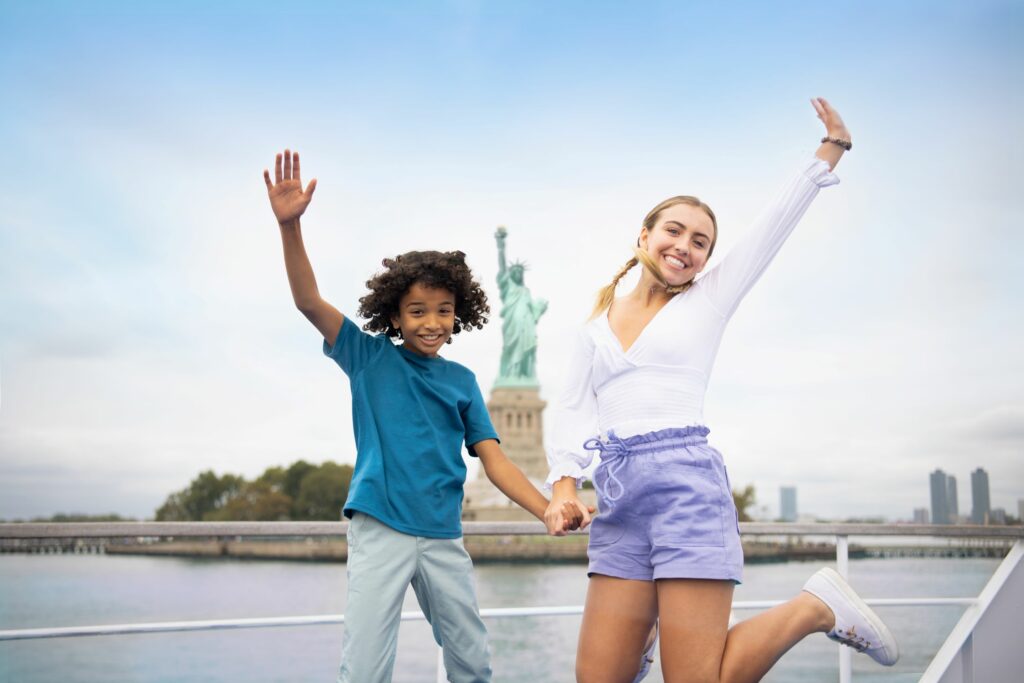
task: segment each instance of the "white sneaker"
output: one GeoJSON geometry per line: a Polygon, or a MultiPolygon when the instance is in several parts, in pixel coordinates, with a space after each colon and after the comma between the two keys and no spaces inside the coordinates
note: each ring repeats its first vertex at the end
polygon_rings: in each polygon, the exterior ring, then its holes
{"type": "Polygon", "coordinates": [[[654,637],[642,653],[641,662],[641,667],[637,675],[632,683],[639,683],[647,676],[654,661],[654,653],[658,639],[659,625],[657,621],[654,626],[654,637]]]}
{"type": "Polygon", "coordinates": [[[832,568],[823,568],[810,577],[802,589],[823,601],[832,611],[835,617],[835,626],[826,634],[828,638],[853,648],[859,652],[865,653],[877,662],[885,666],[892,666],[899,658],[898,644],[886,626],[873,610],[861,599],[843,577],[832,568]]]}

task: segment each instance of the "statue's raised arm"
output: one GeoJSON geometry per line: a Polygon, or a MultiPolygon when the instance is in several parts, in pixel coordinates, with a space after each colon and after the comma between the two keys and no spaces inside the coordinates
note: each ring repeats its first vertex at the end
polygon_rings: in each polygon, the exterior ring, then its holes
{"type": "Polygon", "coordinates": [[[499,279],[506,274],[507,268],[506,268],[505,245],[507,234],[507,229],[503,226],[499,226],[496,231],[495,235],[498,251],[498,261],[499,271],[498,273],[499,279]]]}

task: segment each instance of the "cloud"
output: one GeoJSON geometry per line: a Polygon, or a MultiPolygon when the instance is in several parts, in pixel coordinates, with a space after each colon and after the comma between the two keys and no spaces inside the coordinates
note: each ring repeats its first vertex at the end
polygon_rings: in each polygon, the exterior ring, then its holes
{"type": "Polygon", "coordinates": [[[1019,452],[1024,453],[1024,404],[996,406],[980,414],[957,421],[951,427],[951,431],[961,439],[1003,443],[1010,447],[1016,447],[1019,452]]]}

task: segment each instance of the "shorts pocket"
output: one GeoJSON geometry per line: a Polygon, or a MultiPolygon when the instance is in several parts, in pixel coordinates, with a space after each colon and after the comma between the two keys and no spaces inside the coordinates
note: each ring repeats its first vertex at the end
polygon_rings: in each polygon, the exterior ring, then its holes
{"type": "Polygon", "coordinates": [[[651,537],[655,546],[672,547],[722,547],[726,544],[724,538],[725,500],[723,494],[723,480],[716,471],[697,467],[678,467],[667,469],[651,478],[656,478],[651,487],[651,537]]]}
{"type": "Polygon", "coordinates": [[[626,528],[621,523],[611,520],[608,515],[598,515],[594,517],[590,526],[590,534],[588,544],[591,547],[601,547],[613,544],[622,538],[626,528]]]}

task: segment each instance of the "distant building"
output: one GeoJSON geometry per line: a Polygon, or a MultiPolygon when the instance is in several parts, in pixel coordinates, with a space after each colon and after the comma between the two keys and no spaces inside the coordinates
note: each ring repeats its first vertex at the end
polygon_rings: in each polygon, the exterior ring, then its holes
{"type": "Polygon", "coordinates": [[[933,524],[951,524],[948,503],[949,497],[948,493],[947,476],[940,468],[930,474],[931,516],[931,520],[933,524]]]}
{"type": "Polygon", "coordinates": [[[916,524],[929,524],[929,512],[927,508],[915,508],[913,512],[913,522],[916,524]]]}
{"type": "Polygon", "coordinates": [[[1001,508],[995,508],[991,510],[990,520],[992,524],[1001,525],[1005,525],[1007,521],[1007,517],[1005,509],[1001,508]]]}
{"type": "Polygon", "coordinates": [[[956,524],[959,520],[958,496],[956,478],[952,475],[947,475],[947,493],[948,499],[947,506],[947,510],[949,517],[949,523],[956,524]]]}
{"type": "Polygon", "coordinates": [[[1024,525],[1024,499],[1018,499],[1018,523],[1024,525]]]}
{"type": "Polygon", "coordinates": [[[989,479],[986,471],[979,467],[971,474],[972,506],[972,510],[971,519],[972,523],[981,525],[989,523],[990,509],[989,479]]]}
{"type": "Polygon", "coordinates": [[[798,517],[797,502],[797,491],[796,487],[784,487],[780,487],[780,518],[786,522],[796,522],[798,517]]]}

